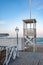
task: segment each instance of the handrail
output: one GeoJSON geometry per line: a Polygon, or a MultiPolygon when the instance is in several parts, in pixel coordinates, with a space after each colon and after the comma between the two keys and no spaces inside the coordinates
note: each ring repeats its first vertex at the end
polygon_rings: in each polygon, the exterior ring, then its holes
{"type": "Polygon", "coordinates": [[[29,36],[33,36],[35,32],[36,29],[34,28],[35,29],[31,28],[32,29],[28,28],[26,29],[25,27],[24,32],[25,30],[24,35],[29,36]]]}

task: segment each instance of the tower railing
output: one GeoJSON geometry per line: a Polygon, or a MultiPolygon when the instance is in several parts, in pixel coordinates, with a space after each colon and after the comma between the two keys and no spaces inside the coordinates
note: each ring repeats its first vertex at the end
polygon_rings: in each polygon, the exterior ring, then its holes
{"type": "Polygon", "coordinates": [[[28,28],[25,28],[24,31],[25,31],[24,36],[34,36],[35,33],[33,32],[37,29],[30,28],[32,29],[28,28]]]}

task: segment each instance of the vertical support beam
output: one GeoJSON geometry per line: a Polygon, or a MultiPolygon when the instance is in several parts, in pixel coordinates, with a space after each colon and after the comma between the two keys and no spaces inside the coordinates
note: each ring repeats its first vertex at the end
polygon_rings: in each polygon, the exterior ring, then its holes
{"type": "Polygon", "coordinates": [[[34,35],[35,47],[35,51],[37,51],[36,42],[36,23],[34,23],[34,35]]]}
{"type": "Polygon", "coordinates": [[[23,38],[24,36],[24,31],[25,33],[24,29],[25,25],[24,27],[24,21],[23,24],[23,38]]]}
{"type": "Polygon", "coordinates": [[[22,51],[25,47],[25,38],[24,40],[25,32],[25,23],[23,21],[23,40],[22,47],[22,51]]]}
{"type": "Polygon", "coordinates": [[[36,45],[36,23],[34,23],[33,25],[34,33],[35,43],[36,45]]]}
{"type": "Polygon", "coordinates": [[[26,30],[25,31],[27,37],[27,23],[25,23],[25,28],[26,30]]]}
{"type": "Polygon", "coordinates": [[[18,45],[18,32],[17,35],[17,57],[19,57],[18,45]]]}
{"type": "Polygon", "coordinates": [[[34,35],[33,44],[33,52],[35,52],[35,49],[36,45],[35,47],[36,41],[36,22],[35,24],[33,20],[33,27],[34,33],[33,31],[34,35]]]}

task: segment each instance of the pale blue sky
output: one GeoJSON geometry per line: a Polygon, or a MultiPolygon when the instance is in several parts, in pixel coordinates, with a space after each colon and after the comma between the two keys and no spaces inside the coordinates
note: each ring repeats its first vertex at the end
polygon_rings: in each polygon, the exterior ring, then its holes
{"type": "MultiPolygon", "coordinates": [[[[20,30],[19,33],[21,37],[22,35],[23,28],[22,30],[23,27],[23,23],[22,20],[25,19],[29,19],[30,17],[30,2],[29,4],[30,0],[0,0],[0,31],[1,33],[6,32],[7,32],[13,35],[14,33],[15,35],[15,28],[16,26],[19,27],[20,30]]],[[[43,0],[32,0],[32,18],[36,18],[37,22],[37,36],[42,36],[43,38],[43,0]]]]}

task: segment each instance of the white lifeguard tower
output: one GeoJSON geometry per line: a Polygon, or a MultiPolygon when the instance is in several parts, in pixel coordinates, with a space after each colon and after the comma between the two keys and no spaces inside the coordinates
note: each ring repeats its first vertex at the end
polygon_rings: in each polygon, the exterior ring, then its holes
{"type": "Polygon", "coordinates": [[[25,49],[26,47],[26,45],[29,44],[33,45],[33,52],[35,52],[35,48],[36,40],[36,19],[26,19],[28,20],[23,20],[23,31],[24,43],[23,44],[25,49]],[[31,23],[31,27],[30,25],[31,23]]]}

